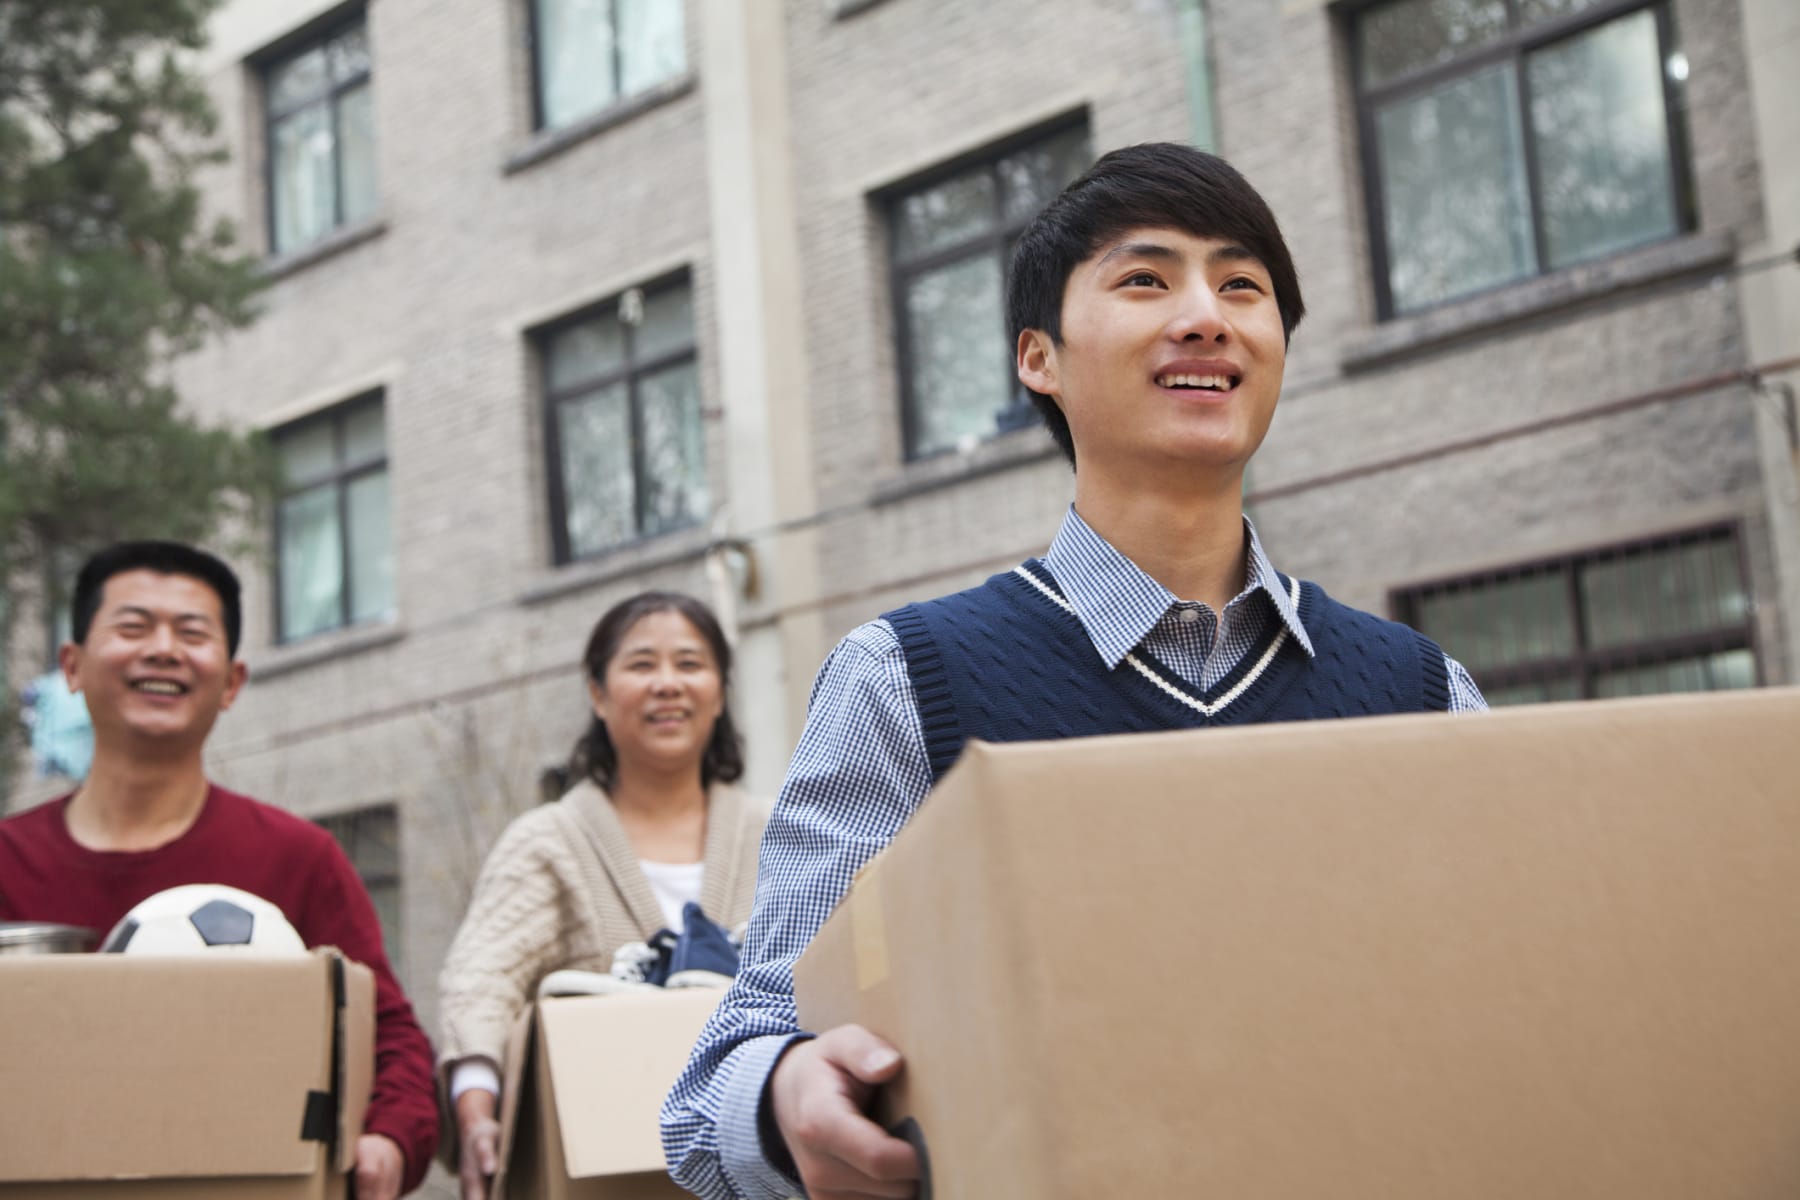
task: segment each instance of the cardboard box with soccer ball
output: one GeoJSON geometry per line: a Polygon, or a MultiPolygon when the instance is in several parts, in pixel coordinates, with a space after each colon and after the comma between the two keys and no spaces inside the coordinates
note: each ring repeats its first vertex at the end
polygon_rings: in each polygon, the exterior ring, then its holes
{"type": "Polygon", "coordinates": [[[501,1170],[490,1188],[494,1200],[675,1200],[689,1196],[667,1174],[660,1136],[659,1108],[688,1059],[693,1044],[724,992],[713,988],[657,989],[609,995],[547,998],[534,1004],[513,1026],[502,1098],[501,1170]]]}
{"type": "Polygon", "coordinates": [[[1414,716],[998,746],[974,745],[889,849],[866,869],[795,971],[802,1024],[813,1031],[858,1021],[897,1044],[907,1062],[878,1115],[909,1126],[927,1153],[932,1200],[1178,1195],[1294,1200],[1515,1200],[1520,1196],[1772,1200],[1800,1195],[1800,691],[1790,689],[1509,709],[1482,716],[1414,716]]]}
{"type": "Polygon", "coordinates": [[[46,1200],[242,1200],[336,1200],[344,1196],[373,1076],[374,987],[371,972],[330,949],[302,956],[265,957],[227,952],[178,959],[119,955],[56,955],[0,958],[0,1197],[42,1197],[46,1200]]]}

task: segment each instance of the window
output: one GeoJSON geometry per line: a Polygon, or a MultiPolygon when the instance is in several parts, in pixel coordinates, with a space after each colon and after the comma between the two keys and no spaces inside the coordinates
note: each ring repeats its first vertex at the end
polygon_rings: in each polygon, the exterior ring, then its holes
{"type": "Polygon", "coordinates": [[[1380,310],[1384,316],[1408,313],[1467,294],[1672,236],[1691,224],[1683,147],[1682,84],[1688,71],[1666,0],[1389,0],[1363,11],[1355,21],[1358,83],[1380,310]]]}
{"type": "Polygon", "coordinates": [[[1751,626],[1751,605],[1735,528],[1707,528],[1397,593],[1395,606],[1401,618],[1430,636],[1467,667],[1493,705],[1655,693],[1747,688],[1759,683],[1751,626]]]}
{"type": "Polygon", "coordinates": [[[383,942],[391,965],[397,975],[402,971],[400,850],[397,813],[394,805],[383,805],[322,817],[318,821],[337,841],[361,880],[372,901],[380,922],[383,942]]]}
{"type": "Polygon", "coordinates": [[[632,288],[598,310],[549,328],[539,335],[543,368],[554,549],[558,563],[585,558],[621,544],[698,523],[707,511],[708,493],[690,285],[685,276],[644,288],[632,288]]]}
{"type": "Polygon", "coordinates": [[[272,254],[285,254],[315,242],[334,229],[371,217],[376,205],[374,130],[370,82],[370,57],[365,20],[360,13],[353,20],[268,65],[265,70],[270,241],[272,254]]]}
{"type": "Polygon", "coordinates": [[[1044,134],[894,194],[888,204],[906,456],[911,459],[963,448],[1033,420],[1029,398],[1015,377],[1013,348],[1005,342],[1004,276],[1012,244],[1029,219],[1091,163],[1086,123],[1044,134]]]}
{"type": "Polygon", "coordinates": [[[276,512],[278,632],[284,642],[359,622],[391,618],[395,605],[383,399],[368,396],[275,432],[274,441],[283,472],[283,489],[276,512]]]}
{"type": "Polygon", "coordinates": [[[686,66],[681,0],[531,0],[532,38],[534,57],[536,125],[541,129],[564,126],[682,73],[686,66]]]}

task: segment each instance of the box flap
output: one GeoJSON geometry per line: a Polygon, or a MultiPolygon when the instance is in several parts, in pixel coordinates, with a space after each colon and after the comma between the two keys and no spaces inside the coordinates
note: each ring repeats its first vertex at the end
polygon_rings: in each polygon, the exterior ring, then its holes
{"type": "Polygon", "coordinates": [[[302,1137],[311,1093],[331,1091],[331,957],[267,958],[226,955],[166,960],[109,954],[0,958],[0,1030],[6,1030],[6,1052],[0,1055],[0,1178],[37,1181],[142,1177],[304,1175],[319,1169],[324,1145],[302,1137]]]}
{"type": "Polygon", "coordinates": [[[498,1153],[499,1168],[490,1183],[489,1195],[494,1200],[508,1196],[509,1178],[515,1174],[514,1163],[515,1147],[527,1139],[523,1128],[525,1117],[531,1106],[530,1088],[526,1085],[531,1076],[537,1008],[535,1004],[526,1008],[515,1020],[507,1040],[500,1112],[501,1132],[498,1153]]]}
{"type": "Polygon", "coordinates": [[[666,1170],[658,1116],[663,1101],[687,1061],[701,1029],[724,993],[716,988],[690,988],[604,996],[556,998],[539,1002],[540,1048],[548,1050],[541,1068],[548,1068],[568,1176],[577,1178],[666,1170]]]}
{"type": "Polygon", "coordinates": [[[340,998],[339,1023],[336,1040],[339,1111],[337,1169],[342,1172],[354,1170],[356,1141],[362,1130],[374,1078],[375,1009],[375,986],[373,972],[362,964],[344,959],[343,993],[340,998]]]}

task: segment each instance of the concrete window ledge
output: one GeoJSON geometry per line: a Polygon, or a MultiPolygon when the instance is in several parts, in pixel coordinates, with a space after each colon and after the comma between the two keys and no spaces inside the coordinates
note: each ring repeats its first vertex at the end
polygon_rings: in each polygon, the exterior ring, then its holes
{"type": "Polygon", "coordinates": [[[291,275],[345,252],[385,233],[388,227],[385,218],[374,218],[357,224],[336,229],[316,242],[279,256],[274,256],[264,260],[259,269],[264,282],[273,282],[291,275]]]}
{"type": "Polygon", "coordinates": [[[621,546],[596,557],[564,565],[547,572],[517,594],[517,603],[528,606],[548,601],[647,572],[700,560],[705,554],[711,538],[703,527],[693,527],[621,546]]]}
{"type": "Polygon", "coordinates": [[[824,0],[826,10],[833,19],[843,19],[862,12],[884,2],[884,0],[824,0]]]}
{"type": "Polygon", "coordinates": [[[964,452],[947,453],[905,464],[896,474],[876,485],[870,495],[870,504],[880,506],[963,484],[990,475],[1061,457],[1059,451],[1045,429],[1040,425],[999,435],[964,452]]]}
{"type": "Polygon", "coordinates": [[[691,70],[624,98],[607,107],[568,125],[538,131],[523,145],[508,156],[502,166],[502,175],[510,175],[526,169],[593,137],[685,95],[695,89],[697,77],[691,70]]]}
{"type": "Polygon", "coordinates": [[[1370,369],[1434,346],[1510,323],[1604,298],[1620,292],[1730,263],[1735,245],[1729,233],[1713,231],[1690,234],[1537,277],[1371,328],[1341,353],[1340,366],[1347,373],[1370,369]]]}
{"type": "Polygon", "coordinates": [[[407,635],[404,626],[396,622],[375,625],[358,625],[319,634],[296,643],[271,647],[249,662],[249,676],[252,681],[268,680],[326,662],[357,655],[398,642],[407,635]]]}

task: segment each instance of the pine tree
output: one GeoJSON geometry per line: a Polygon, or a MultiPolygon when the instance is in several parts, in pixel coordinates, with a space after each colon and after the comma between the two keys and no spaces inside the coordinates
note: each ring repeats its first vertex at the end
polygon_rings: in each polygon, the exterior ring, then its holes
{"type": "Polygon", "coordinates": [[[224,159],[209,98],[190,65],[205,40],[207,19],[219,0],[0,0],[0,580],[28,578],[66,587],[56,576],[70,559],[120,537],[225,538],[231,551],[252,545],[274,483],[273,460],[264,439],[200,424],[180,409],[167,365],[217,332],[246,325],[254,317],[255,262],[236,248],[230,225],[205,219],[194,180],[197,170],[224,159]]]}
{"type": "Polygon", "coordinates": [[[224,160],[207,92],[189,68],[218,0],[0,0],[0,682],[0,766],[0,798],[6,794],[17,679],[6,679],[8,593],[26,580],[44,607],[61,605],[70,563],[113,539],[152,536],[214,542],[239,553],[254,546],[276,477],[272,455],[263,439],[200,425],[179,409],[167,364],[217,332],[250,322],[257,274],[225,223],[205,221],[193,181],[199,168],[224,160]]]}

